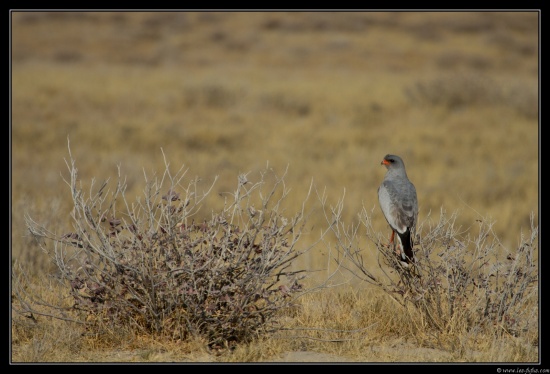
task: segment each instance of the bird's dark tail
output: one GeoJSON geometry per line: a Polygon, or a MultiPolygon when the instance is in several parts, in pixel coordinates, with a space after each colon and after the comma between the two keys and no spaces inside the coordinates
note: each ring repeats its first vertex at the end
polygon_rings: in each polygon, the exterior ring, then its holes
{"type": "Polygon", "coordinates": [[[401,255],[402,259],[408,263],[413,262],[415,262],[413,249],[413,245],[411,237],[411,232],[409,228],[407,228],[407,229],[403,234],[397,233],[401,242],[403,249],[401,253],[401,255]]]}

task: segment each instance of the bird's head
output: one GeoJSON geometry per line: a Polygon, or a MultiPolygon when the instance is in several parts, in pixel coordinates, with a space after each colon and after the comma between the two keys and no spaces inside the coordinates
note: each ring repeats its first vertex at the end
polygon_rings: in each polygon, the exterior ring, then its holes
{"type": "Polygon", "coordinates": [[[381,165],[383,165],[388,169],[392,167],[392,165],[396,165],[403,164],[403,162],[399,156],[389,154],[384,157],[385,158],[381,161],[381,165]]]}

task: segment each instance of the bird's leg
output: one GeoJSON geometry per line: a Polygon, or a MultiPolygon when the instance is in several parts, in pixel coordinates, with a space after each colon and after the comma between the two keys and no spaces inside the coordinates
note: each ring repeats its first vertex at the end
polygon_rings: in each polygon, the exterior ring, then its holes
{"type": "Polygon", "coordinates": [[[393,242],[393,246],[396,253],[400,258],[401,256],[401,249],[398,243],[396,242],[394,242],[395,231],[392,230],[392,233],[389,244],[388,243],[388,248],[390,248],[390,246],[393,242]]]}
{"type": "Polygon", "coordinates": [[[395,231],[392,230],[392,231],[389,243],[388,243],[387,247],[390,248],[391,244],[394,243],[394,239],[395,231]]]}

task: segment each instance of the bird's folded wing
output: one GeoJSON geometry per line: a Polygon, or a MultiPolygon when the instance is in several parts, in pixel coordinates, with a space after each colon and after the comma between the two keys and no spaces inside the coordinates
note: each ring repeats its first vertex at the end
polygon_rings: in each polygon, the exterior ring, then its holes
{"type": "Polygon", "coordinates": [[[386,180],[380,185],[378,192],[380,205],[384,215],[390,226],[398,232],[403,233],[409,228],[413,227],[416,219],[417,205],[416,193],[414,187],[411,183],[405,184],[401,184],[386,180]]]}

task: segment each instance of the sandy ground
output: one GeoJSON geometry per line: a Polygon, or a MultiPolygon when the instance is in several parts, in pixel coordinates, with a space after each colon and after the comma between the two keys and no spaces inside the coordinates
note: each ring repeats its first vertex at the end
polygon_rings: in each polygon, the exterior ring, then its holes
{"type": "MultiPolygon", "coordinates": [[[[336,355],[309,351],[290,351],[272,359],[261,362],[257,364],[272,363],[388,363],[429,362],[450,362],[452,359],[451,353],[437,349],[415,347],[409,344],[401,343],[390,347],[379,347],[373,346],[369,351],[365,352],[364,359],[358,360],[340,355],[336,355]]],[[[216,360],[215,357],[207,354],[200,356],[195,356],[191,359],[186,357],[175,357],[169,353],[153,353],[145,351],[119,351],[101,355],[108,362],[129,362],[136,363],[140,362],[157,363],[165,362],[174,363],[222,363],[223,361],[216,360]]],[[[477,354],[472,351],[472,359],[477,354]]]]}
{"type": "Polygon", "coordinates": [[[365,363],[381,363],[404,362],[445,362],[451,360],[451,353],[437,349],[415,347],[404,344],[401,344],[394,347],[377,347],[373,346],[369,352],[365,352],[365,361],[358,361],[348,357],[314,352],[310,351],[296,351],[288,352],[270,362],[282,363],[315,363],[320,362],[331,363],[342,363],[346,362],[365,363]]]}

